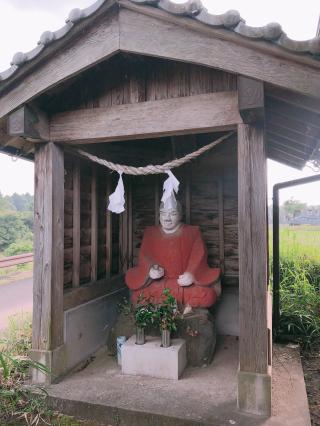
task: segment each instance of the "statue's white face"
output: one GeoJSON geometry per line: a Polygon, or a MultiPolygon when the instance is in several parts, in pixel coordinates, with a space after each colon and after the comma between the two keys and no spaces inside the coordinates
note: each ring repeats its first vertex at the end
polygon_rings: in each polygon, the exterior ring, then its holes
{"type": "Polygon", "coordinates": [[[165,232],[172,232],[176,230],[179,226],[181,222],[181,216],[178,209],[166,209],[162,207],[161,209],[160,207],[160,223],[162,227],[165,232]]]}

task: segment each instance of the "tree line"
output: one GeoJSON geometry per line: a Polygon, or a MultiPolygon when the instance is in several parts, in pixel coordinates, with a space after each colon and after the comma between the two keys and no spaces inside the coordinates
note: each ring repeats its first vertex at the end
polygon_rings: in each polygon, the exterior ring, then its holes
{"type": "Polygon", "coordinates": [[[33,213],[34,197],[28,193],[24,194],[19,194],[15,193],[10,196],[5,196],[0,193],[0,254],[6,256],[10,256],[22,253],[33,251],[33,213]]]}

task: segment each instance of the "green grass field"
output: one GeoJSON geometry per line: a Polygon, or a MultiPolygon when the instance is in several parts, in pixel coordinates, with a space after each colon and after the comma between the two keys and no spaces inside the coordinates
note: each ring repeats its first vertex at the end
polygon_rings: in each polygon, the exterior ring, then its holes
{"type": "MultiPolygon", "coordinates": [[[[320,341],[320,226],[309,226],[305,225],[292,227],[284,226],[280,228],[280,308],[281,312],[279,329],[276,332],[278,337],[298,341],[306,348],[311,348],[315,345],[318,346],[320,341]]],[[[272,236],[270,232],[270,246],[272,246],[272,236]]]]}
{"type": "Polygon", "coordinates": [[[280,254],[281,258],[294,260],[301,259],[316,263],[320,265],[320,226],[312,226],[304,225],[302,226],[282,226],[280,229],[280,254]]]}

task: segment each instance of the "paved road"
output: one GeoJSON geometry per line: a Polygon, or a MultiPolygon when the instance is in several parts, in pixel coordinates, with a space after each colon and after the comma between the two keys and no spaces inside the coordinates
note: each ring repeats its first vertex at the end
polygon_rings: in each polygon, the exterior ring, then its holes
{"type": "Polygon", "coordinates": [[[8,284],[0,285],[0,329],[5,327],[9,316],[15,313],[23,311],[24,312],[32,312],[32,294],[33,280],[32,278],[28,278],[8,284]]]}

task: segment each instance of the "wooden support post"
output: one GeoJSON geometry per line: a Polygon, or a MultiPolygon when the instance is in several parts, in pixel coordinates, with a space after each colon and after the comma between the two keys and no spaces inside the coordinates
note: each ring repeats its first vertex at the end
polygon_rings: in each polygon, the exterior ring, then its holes
{"type": "MultiPolygon", "coordinates": [[[[32,347],[31,356],[36,360],[44,363],[55,374],[59,372],[59,355],[64,342],[63,331],[64,322],[63,311],[64,248],[64,155],[61,148],[52,143],[48,143],[37,147],[35,155],[35,209],[34,232],[34,252],[33,307],[32,347]]],[[[51,377],[46,377],[41,373],[35,371],[32,378],[36,382],[49,382],[51,377]]]]}
{"type": "Polygon", "coordinates": [[[155,226],[158,226],[159,224],[160,217],[159,213],[160,199],[160,191],[159,184],[160,186],[159,180],[159,176],[157,175],[156,174],[154,178],[155,190],[155,226]]]}
{"type": "Polygon", "coordinates": [[[95,166],[92,167],[91,188],[91,281],[97,281],[97,271],[98,249],[98,222],[97,199],[97,177],[96,170],[95,166]]]}
{"type": "Polygon", "coordinates": [[[128,267],[132,267],[133,265],[133,238],[132,217],[132,180],[129,176],[127,188],[128,196],[128,205],[127,203],[128,215],[127,219],[128,221],[127,229],[128,234],[127,238],[128,242],[128,250],[127,248],[128,255],[127,253],[128,261],[128,267]]]}
{"type": "Polygon", "coordinates": [[[119,230],[120,235],[119,242],[120,242],[119,247],[120,251],[119,262],[119,269],[121,273],[125,273],[127,271],[128,267],[128,191],[126,191],[125,198],[125,209],[123,213],[121,213],[120,218],[120,223],[119,230]]]}
{"type": "Polygon", "coordinates": [[[186,205],[185,210],[185,220],[187,224],[191,224],[191,184],[192,168],[188,165],[186,169],[185,177],[186,181],[185,186],[185,201],[186,205]]]}
{"type": "Polygon", "coordinates": [[[219,250],[220,266],[222,274],[224,273],[225,267],[225,256],[224,251],[225,253],[224,244],[224,203],[223,184],[223,180],[221,177],[218,181],[218,206],[219,228],[219,250]]]}
{"type": "Polygon", "coordinates": [[[239,124],[238,129],[238,161],[239,237],[239,362],[238,385],[238,405],[241,410],[252,413],[264,415],[270,415],[271,409],[271,378],[268,363],[268,335],[267,312],[267,270],[268,266],[267,249],[267,225],[266,202],[267,187],[266,182],[266,160],[263,127],[256,127],[246,124],[239,124]]]}
{"type": "Polygon", "coordinates": [[[72,285],[74,288],[79,287],[80,281],[80,231],[81,233],[80,224],[80,164],[78,159],[76,159],[74,164],[73,173],[73,256],[72,279],[72,285]]]}

